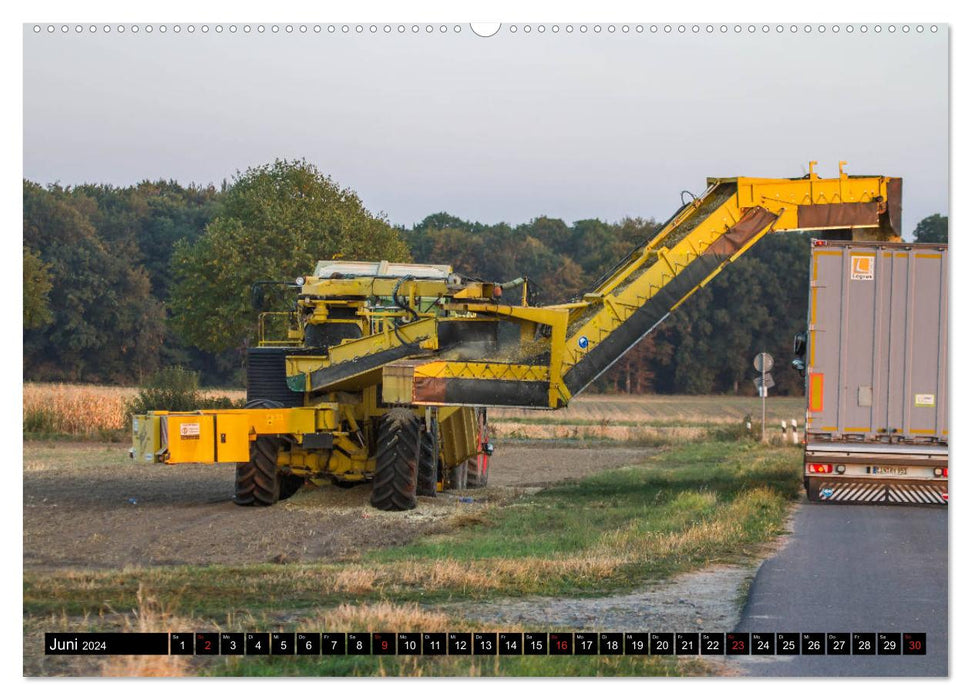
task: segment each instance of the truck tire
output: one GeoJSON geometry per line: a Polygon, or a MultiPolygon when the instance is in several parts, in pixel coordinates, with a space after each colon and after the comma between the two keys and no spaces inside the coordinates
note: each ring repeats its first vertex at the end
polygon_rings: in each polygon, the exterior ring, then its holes
{"type": "Polygon", "coordinates": [[[436,497],[438,476],[438,456],[433,435],[431,431],[422,431],[420,439],[420,452],[418,466],[417,489],[418,496],[436,497]]]}
{"type": "Polygon", "coordinates": [[[819,496],[819,484],[817,479],[806,478],[804,482],[805,489],[808,501],[813,502],[820,502],[821,500],[819,496]]]}
{"type": "MultiPolygon", "coordinates": [[[[277,466],[277,457],[283,442],[281,438],[273,436],[260,436],[250,446],[250,460],[245,463],[237,463],[235,485],[235,504],[243,506],[270,506],[295,494],[304,483],[304,479],[295,475],[281,472],[277,466]]],[[[245,408],[281,408],[282,404],[265,398],[246,402],[245,408]]]]}
{"type": "Polygon", "coordinates": [[[419,419],[410,409],[395,408],[388,411],[379,422],[375,474],[372,487],[371,504],[379,510],[400,511],[414,509],[417,503],[416,497],[421,425],[419,419]]]}

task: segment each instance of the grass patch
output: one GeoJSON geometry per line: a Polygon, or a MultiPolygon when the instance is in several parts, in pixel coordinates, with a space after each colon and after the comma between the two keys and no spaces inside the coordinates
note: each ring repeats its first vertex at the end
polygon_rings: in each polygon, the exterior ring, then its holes
{"type": "MultiPolygon", "coordinates": [[[[452,561],[466,573],[456,577],[497,589],[492,581],[507,574],[535,592],[558,593],[582,591],[592,583],[600,590],[633,577],[665,576],[715,560],[729,560],[782,532],[788,503],[799,492],[798,449],[782,447],[768,448],[748,443],[701,443],[659,454],[643,464],[593,475],[577,483],[553,487],[522,500],[511,507],[491,512],[488,523],[437,536],[404,547],[372,552],[366,558],[376,564],[432,562],[441,567],[452,561]],[[477,572],[486,578],[480,582],[471,580],[477,572]]],[[[380,565],[369,569],[378,578],[380,565]]]]}
{"type": "Polygon", "coordinates": [[[245,661],[235,660],[214,665],[206,670],[206,675],[223,676],[250,676],[273,677],[290,676],[443,677],[641,677],[707,675],[706,666],[699,660],[682,661],[659,657],[605,656],[542,657],[538,656],[509,657],[503,656],[438,657],[432,656],[348,657],[261,658],[247,657],[245,661]]]}

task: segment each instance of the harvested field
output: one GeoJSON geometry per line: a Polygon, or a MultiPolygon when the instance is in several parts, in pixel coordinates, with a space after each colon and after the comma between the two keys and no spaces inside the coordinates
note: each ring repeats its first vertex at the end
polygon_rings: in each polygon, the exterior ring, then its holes
{"type": "Polygon", "coordinates": [[[378,511],[369,506],[370,485],[341,489],[331,485],[301,490],[296,496],[270,509],[237,507],[232,501],[234,467],[225,465],[133,465],[124,446],[94,443],[24,442],[24,568],[110,568],[134,565],[227,564],[341,559],[369,549],[406,543],[421,535],[446,531],[453,519],[468,517],[485,505],[505,502],[535,488],[644,460],[656,451],[642,448],[598,447],[595,451],[574,448],[522,445],[500,446],[492,460],[489,488],[441,494],[433,498],[421,498],[417,510],[395,513],[378,511]],[[473,497],[473,503],[461,503],[460,496],[473,497]]]}
{"type": "MultiPolygon", "coordinates": [[[[517,409],[490,409],[490,423],[496,438],[529,439],[604,440],[637,442],[645,444],[669,444],[702,439],[716,429],[743,425],[747,417],[757,431],[761,420],[761,400],[755,397],[731,396],[694,396],[672,395],[618,396],[578,396],[567,408],[555,411],[541,411],[517,409]]],[[[804,422],[805,399],[801,397],[769,397],[766,408],[766,422],[770,437],[781,437],[780,421],[796,420],[800,427],[804,422]]]]}

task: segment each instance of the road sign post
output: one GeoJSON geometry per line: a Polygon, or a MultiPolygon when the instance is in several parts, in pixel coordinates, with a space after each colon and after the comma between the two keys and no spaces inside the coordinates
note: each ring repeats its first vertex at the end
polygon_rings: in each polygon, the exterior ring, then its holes
{"type": "Polygon", "coordinates": [[[770,354],[763,352],[754,357],[753,364],[756,370],[761,376],[755,380],[762,402],[762,424],[761,441],[766,442],[766,401],[768,389],[775,384],[770,372],[774,365],[774,360],[770,354]]]}

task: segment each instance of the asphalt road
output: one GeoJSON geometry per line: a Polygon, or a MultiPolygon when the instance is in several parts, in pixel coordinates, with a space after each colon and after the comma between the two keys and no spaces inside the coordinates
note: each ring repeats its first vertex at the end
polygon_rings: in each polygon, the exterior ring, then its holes
{"type": "Polygon", "coordinates": [[[948,672],[948,525],[947,508],[890,506],[841,506],[803,503],[795,514],[793,534],[784,548],[759,568],[736,632],[926,632],[926,656],[728,656],[743,674],[755,676],[946,676],[948,672]]]}

